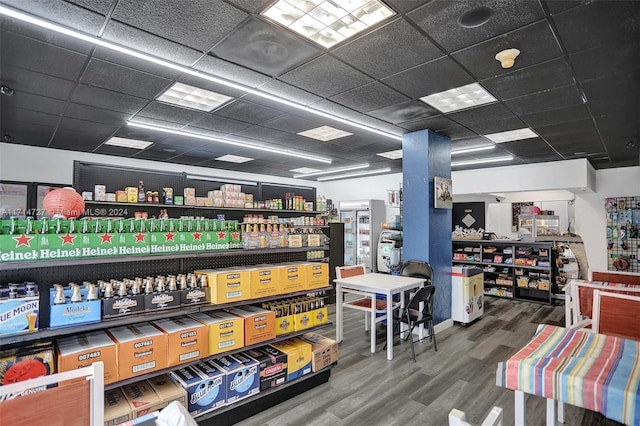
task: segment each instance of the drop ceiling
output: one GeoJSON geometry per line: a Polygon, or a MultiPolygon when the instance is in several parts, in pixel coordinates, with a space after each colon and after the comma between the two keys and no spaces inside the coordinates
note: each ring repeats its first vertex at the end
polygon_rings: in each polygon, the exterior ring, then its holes
{"type": "Polygon", "coordinates": [[[458,167],[463,169],[587,158],[596,169],[640,165],[640,1],[509,0],[459,1],[384,0],[396,15],[327,50],[260,15],[274,0],[177,1],[171,0],[0,0],[0,5],[179,65],[168,68],[0,14],[0,83],[14,90],[13,96],[0,95],[0,133],[5,143],[45,147],[289,177],[300,167],[320,170],[370,164],[369,168],[401,172],[403,159],[389,159],[376,154],[401,149],[402,134],[427,128],[450,137],[453,150],[492,143],[483,135],[530,127],[537,137],[497,144],[493,150],[456,155],[455,161],[512,155],[510,162],[458,167]],[[473,83],[482,85],[498,101],[465,110],[443,113],[419,100],[424,96],[473,83]],[[209,112],[182,108],[156,100],[176,81],[231,97],[230,101],[209,112]],[[230,145],[126,125],[130,122],[178,130],[224,140],[245,141],[247,146],[230,145]],[[351,134],[325,142],[298,134],[325,125],[351,134]],[[504,70],[494,57],[500,50],[517,47],[521,52],[512,68],[504,70]],[[113,136],[154,142],[142,150],[104,144],[113,136]],[[287,150],[332,160],[330,164],[277,154],[274,150],[287,150]],[[487,23],[459,23],[489,10],[487,23]],[[225,154],[253,159],[242,163],[215,160],[225,154]],[[208,79],[183,71],[187,68],[218,79],[208,79]],[[273,150],[254,151],[249,145],[259,145],[273,150]],[[335,121],[332,116],[355,122],[335,121]]]}

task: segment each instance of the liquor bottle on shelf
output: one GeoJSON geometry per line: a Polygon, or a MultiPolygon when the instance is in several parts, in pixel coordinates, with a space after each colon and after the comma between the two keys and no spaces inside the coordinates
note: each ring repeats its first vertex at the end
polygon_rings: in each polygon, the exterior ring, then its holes
{"type": "Polygon", "coordinates": [[[145,202],[146,198],[145,189],[143,180],[140,180],[138,184],[138,202],[143,203],[145,202]]]}

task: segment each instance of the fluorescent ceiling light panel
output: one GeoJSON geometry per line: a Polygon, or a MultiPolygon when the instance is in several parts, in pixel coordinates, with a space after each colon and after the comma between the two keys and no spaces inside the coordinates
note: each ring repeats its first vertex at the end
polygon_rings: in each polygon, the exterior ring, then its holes
{"type": "Polygon", "coordinates": [[[382,169],[378,169],[359,172],[349,173],[338,175],[329,176],[323,177],[318,178],[317,181],[324,181],[340,179],[356,177],[374,174],[389,172],[392,169],[388,168],[384,168],[382,169]]]}
{"type": "Polygon", "coordinates": [[[323,141],[328,141],[340,138],[347,136],[353,135],[353,133],[346,132],[338,129],[333,128],[329,126],[322,126],[316,128],[301,132],[297,133],[299,135],[318,140],[323,141]]]}
{"type": "Polygon", "coordinates": [[[268,145],[257,145],[257,144],[245,141],[240,141],[218,138],[205,135],[187,132],[161,127],[148,125],[132,122],[127,122],[127,125],[140,128],[188,137],[203,140],[225,144],[274,153],[289,156],[297,157],[330,164],[332,160],[322,157],[311,155],[289,150],[276,148],[268,145]]]}
{"type": "Polygon", "coordinates": [[[144,149],[148,147],[153,144],[153,142],[126,138],[116,137],[111,137],[105,144],[107,145],[123,147],[135,149],[144,149]]]}
{"type": "Polygon", "coordinates": [[[451,156],[459,154],[469,153],[482,151],[491,150],[495,149],[495,145],[487,145],[485,146],[481,146],[465,148],[454,150],[451,151],[451,156]]]}
{"type": "Polygon", "coordinates": [[[329,48],[382,21],[396,13],[379,0],[341,0],[337,1],[315,0],[280,0],[263,12],[263,15],[277,22],[324,47],[329,48]]]}
{"type": "Polygon", "coordinates": [[[336,173],[353,170],[361,169],[370,167],[368,163],[363,164],[338,168],[323,170],[316,171],[308,173],[295,175],[294,174],[293,178],[305,178],[310,176],[314,176],[326,174],[336,173]]]}
{"type": "Polygon", "coordinates": [[[502,143],[510,141],[520,140],[539,137],[529,128],[524,128],[515,130],[496,133],[485,135],[483,136],[496,143],[502,143]]]}
{"type": "Polygon", "coordinates": [[[222,161],[234,163],[242,163],[255,160],[253,158],[243,157],[244,156],[229,155],[225,155],[214,159],[218,161],[222,161]]]}
{"type": "Polygon", "coordinates": [[[489,163],[508,161],[512,160],[514,158],[510,155],[508,156],[496,157],[490,158],[470,160],[464,160],[453,162],[451,162],[451,167],[464,166],[469,165],[489,163]]]}
{"type": "MultiPolygon", "coordinates": [[[[62,34],[133,57],[198,78],[238,90],[294,108],[315,115],[345,124],[395,140],[402,141],[402,136],[394,134],[372,127],[348,120],[271,94],[240,84],[182,65],[107,41],[103,39],[62,26],[9,7],[0,4],[0,14],[62,34]]],[[[344,2],[350,4],[360,3],[356,0],[344,2]]]]}
{"type": "Polygon", "coordinates": [[[320,172],[322,170],[318,169],[311,168],[305,167],[301,167],[303,168],[298,168],[289,170],[289,171],[301,174],[307,174],[316,172],[320,172]]]}
{"type": "Polygon", "coordinates": [[[376,155],[391,159],[399,159],[403,158],[403,153],[402,149],[398,150],[394,150],[376,154],[376,155]]]}
{"type": "Polygon", "coordinates": [[[465,109],[497,101],[495,98],[478,83],[474,83],[433,94],[420,98],[420,100],[426,103],[444,113],[465,109]]]}
{"type": "Polygon", "coordinates": [[[159,101],[175,105],[186,108],[194,109],[209,112],[221,105],[229,101],[234,98],[222,94],[177,82],[156,99],[159,101]]]}

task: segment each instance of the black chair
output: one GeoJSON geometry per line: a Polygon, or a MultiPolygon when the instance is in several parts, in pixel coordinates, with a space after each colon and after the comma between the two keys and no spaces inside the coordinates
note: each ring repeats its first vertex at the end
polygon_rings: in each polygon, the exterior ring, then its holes
{"type": "Polygon", "coordinates": [[[433,270],[431,266],[427,262],[412,260],[410,260],[402,264],[400,271],[400,275],[404,276],[419,277],[424,278],[428,282],[425,284],[429,285],[432,284],[433,270]]]}
{"type": "Polygon", "coordinates": [[[421,325],[428,329],[430,337],[433,343],[434,351],[437,351],[437,346],[433,323],[433,307],[435,288],[432,284],[421,288],[412,296],[406,306],[394,312],[394,321],[397,325],[399,331],[401,328],[401,324],[405,322],[409,327],[408,335],[404,338],[405,342],[411,336],[411,346],[413,361],[416,362],[414,343],[418,342],[423,339],[414,340],[412,333],[415,327],[421,325]],[[422,309],[420,306],[422,303],[422,309]]]}

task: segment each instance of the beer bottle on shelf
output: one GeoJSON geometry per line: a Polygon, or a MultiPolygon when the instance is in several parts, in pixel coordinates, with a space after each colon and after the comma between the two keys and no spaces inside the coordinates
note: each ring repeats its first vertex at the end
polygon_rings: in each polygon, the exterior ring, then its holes
{"type": "Polygon", "coordinates": [[[145,196],[146,195],[145,192],[144,184],[143,180],[140,180],[138,184],[138,202],[144,203],[146,199],[145,196]]]}

